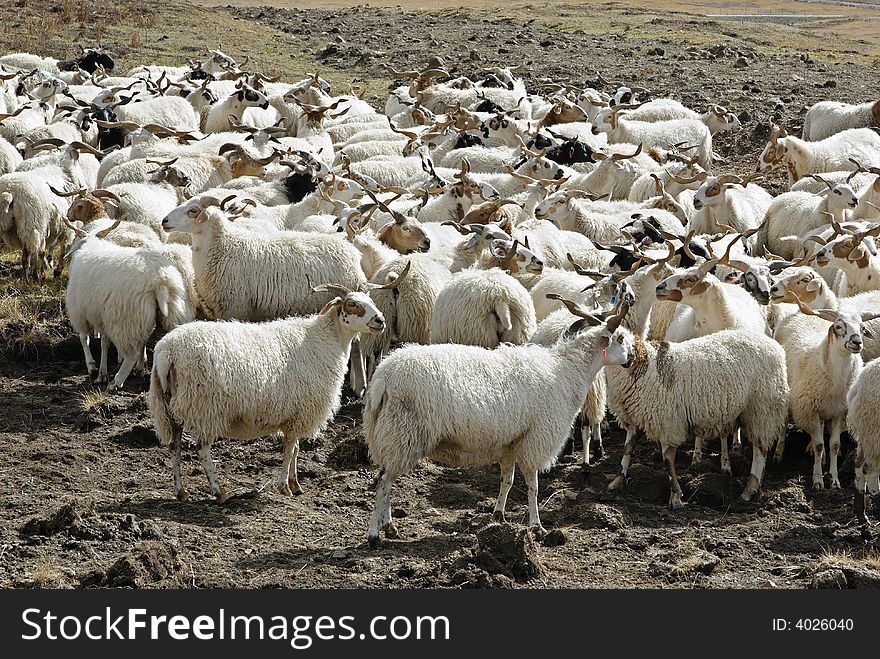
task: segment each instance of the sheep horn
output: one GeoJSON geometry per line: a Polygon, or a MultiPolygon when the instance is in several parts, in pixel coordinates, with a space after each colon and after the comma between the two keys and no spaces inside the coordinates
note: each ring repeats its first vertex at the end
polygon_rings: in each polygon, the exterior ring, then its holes
{"type": "Polygon", "coordinates": [[[607,318],[606,325],[608,331],[613,334],[618,329],[626,315],[627,315],[631,307],[629,301],[624,301],[622,296],[621,300],[616,309],[616,313],[607,318]]]}
{"type": "Polygon", "coordinates": [[[111,226],[96,233],[95,236],[99,238],[105,238],[108,234],[114,230],[119,227],[124,218],[124,216],[115,220],[111,226]]]}
{"type": "Polygon", "coordinates": [[[555,300],[561,302],[572,314],[581,318],[588,319],[593,318],[593,314],[590,313],[579,304],[560,295],[555,293],[547,293],[546,296],[547,299],[555,300]]]}
{"type": "Polygon", "coordinates": [[[328,292],[344,297],[348,295],[351,291],[344,286],[338,284],[330,283],[321,284],[314,287],[308,274],[306,276],[308,286],[311,294],[322,292],[328,292]]]}
{"type": "Polygon", "coordinates": [[[62,197],[69,197],[86,194],[88,189],[84,188],[70,192],[62,192],[57,190],[50,184],[48,184],[49,189],[57,196],[62,197]]]}
{"type": "Polygon", "coordinates": [[[99,198],[109,198],[117,202],[121,202],[121,200],[114,192],[104,189],[96,189],[92,191],[92,195],[99,198]]]}
{"type": "Polygon", "coordinates": [[[389,290],[398,288],[400,285],[410,272],[412,261],[408,259],[407,264],[401,273],[394,279],[382,285],[375,285],[375,287],[371,287],[372,290],[389,290]]]}
{"type": "Polygon", "coordinates": [[[644,145],[640,143],[634,153],[630,154],[623,154],[617,153],[612,155],[611,158],[616,161],[624,160],[633,158],[637,156],[641,153],[644,145]]]}

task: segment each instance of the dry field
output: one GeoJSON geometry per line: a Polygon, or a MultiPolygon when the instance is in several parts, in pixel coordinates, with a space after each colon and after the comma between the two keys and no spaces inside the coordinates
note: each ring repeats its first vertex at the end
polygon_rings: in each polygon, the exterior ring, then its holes
{"type": "MultiPolygon", "coordinates": [[[[192,447],[185,449],[183,471],[192,496],[187,503],[172,500],[169,457],[158,447],[145,405],[146,378],[132,378],[120,394],[97,392],[86,379],[80,348],[63,315],[64,279],[24,287],[18,279],[17,254],[5,253],[0,261],[0,538],[0,585],[23,587],[132,586],[165,587],[752,587],[763,588],[880,586],[876,541],[864,539],[851,514],[852,463],[842,466],[844,490],[811,492],[805,435],[792,431],[783,463],[769,465],[761,498],[747,506],[736,501],[747,475],[749,451],[733,457],[733,478],[719,473],[717,444],[699,467],[688,468],[689,455],[679,452],[688,506],[672,514],[665,508],[669,488],[658,452],[648,443],[637,444],[629,485],[611,500],[602,494],[620,462],[621,436],[613,424],[605,436],[607,453],[586,476],[569,456],[540,480],[541,517],[556,541],[537,546],[517,533],[526,515],[524,488],[518,476],[510,502],[511,532],[487,526],[498,484],[497,469],[450,469],[427,463],[398,483],[393,504],[402,537],[371,553],[364,542],[376,477],[361,440],[359,403],[350,400],[325,435],[305,443],[299,470],[305,494],[291,499],[275,493],[272,484],[282,449],[273,439],[215,443],[215,458],[223,481],[236,496],[222,507],[212,501],[192,447]]],[[[339,85],[367,85],[366,97],[380,106],[391,84],[380,65],[413,68],[435,53],[460,72],[493,62],[525,64],[524,74],[531,86],[544,76],[584,83],[598,70],[698,107],[713,100],[735,109],[745,125],[742,132],[719,141],[718,150],[739,173],[753,169],[766,134],[766,121],[774,116],[798,131],[800,109],[824,97],[860,101],[876,97],[880,72],[870,65],[880,54],[874,9],[788,2],[741,3],[743,12],[845,14],[847,18],[777,21],[706,18],[703,13],[741,13],[738,5],[698,2],[692,15],[672,11],[679,3],[659,2],[645,10],[618,3],[474,3],[465,11],[451,3],[393,2],[406,8],[347,8],[336,2],[298,2],[296,11],[248,5],[228,9],[167,2],[47,2],[18,0],[0,5],[0,51],[27,50],[60,57],[74,54],[74,44],[101,42],[115,53],[120,70],[147,61],[170,63],[197,56],[202,44],[220,45],[237,59],[248,54],[258,70],[293,78],[315,70],[339,85]]]]}

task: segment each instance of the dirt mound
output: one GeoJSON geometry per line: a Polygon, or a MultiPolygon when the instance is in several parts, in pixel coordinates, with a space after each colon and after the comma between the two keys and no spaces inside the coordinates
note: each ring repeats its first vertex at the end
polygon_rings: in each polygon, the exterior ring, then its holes
{"type": "Polygon", "coordinates": [[[184,579],[184,567],[178,555],[177,549],[172,544],[157,542],[146,542],[135,546],[132,550],[121,555],[105,572],[96,571],[89,574],[83,579],[82,586],[142,588],[146,586],[153,586],[160,582],[171,580],[174,585],[181,585],[184,579]]]}
{"type": "Polygon", "coordinates": [[[476,532],[478,547],[474,563],[490,574],[501,574],[513,579],[523,581],[544,575],[544,569],[539,559],[537,546],[529,529],[522,528],[507,524],[491,524],[476,532]]]}
{"type": "Polygon", "coordinates": [[[356,469],[370,464],[367,444],[359,437],[353,437],[344,440],[335,446],[328,456],[328,465],[338,470],[356,469]]]}
{"type": "Polygon", "coordinates": [[[52,512],[28,520],[20,529],[20,534],[25,537],[44,536],[52,536],[62,533],[73,539],[87,541],[94,540],[105,541],[120,539],[128,541],[137,540],[158,539],[161,533],[156,525],[149,521],[138,520],[131,514],[98,513],[91,502],[84,504],[71,500],[52,512]]]}

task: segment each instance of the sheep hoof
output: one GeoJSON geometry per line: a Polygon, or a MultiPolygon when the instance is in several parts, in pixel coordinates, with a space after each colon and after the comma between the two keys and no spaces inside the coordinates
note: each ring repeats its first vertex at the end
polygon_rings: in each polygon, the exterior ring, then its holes
{"type": "Polygon", "coordinates": [[[176,499],[179,501],[185,501],[188,499],[189,495],[188,491],[184,488],[180,488],[182,489],[176,494],[176,499]]]}
{"type": "Polygon", "coordinates": [[[95,379],[93,383],[97,385],[103,384],[107,384],[109,381],[109,376],[105,374],[99,374],[95,379]]]}
{"type": "Polygon", "coordinates": [[[607,490],[609,492],[614,491],[624,484],[625,478],[621,473],[615,477],[615,479],[608,485],[607,490]]]}
{"type": "Polygon", "coordinates": [[[380,539],[378,535],[373,536],[369,535],[367,539],[368,545],[371,550],[375,550],[379,549],[380,545],[380,539]]]}
{"type": "MultiPolygon", "coordinates": [[[[853,513],[861,524],[867,524],[867,519],[865,511],[865,506],[866,502],[864,493],[857,491],[854,496],[853,505],[853,513]]],[[[873,509],[872,513],[876,516],[873,509]]]]}
{"type": "Polygon", "coordinates": [[[109,382],[105,390],[109,393],[116,391],[118,387],[117,386],[114,381],[110,381],[112,382],[109,382]]]}
{"type": "Polygon", "coordinates": [[[88,378],[93,381],[97,381],[98,377],[98,369],[96,368],[90,368],[88,371],[88,378]]]}
{"type": "Polygon", "coordinates": [[[505,523],[505,516],[504,512],[500,510],[493,511],[492,520],[499,523],[505,523]]]}
{"type": "Polygon", "coordinates": [[[729,476],[732,475],[732,469],[730,464],[726,464],[721,466],[721,471],[729,476]]]}
{"type": "Polygon", "coordinates": [[[680,496],[674,495],[670,496],[669,507],[670,510],[677,510],[683,508],[686,504],[681,500],[680,496]]]}
{"type": "Polygon", "coordinates": [[[702,452],[695,450],[692,455],[692,459],[691,466],[699,465],[702,461],[702,452]]]}
{"type": "Polygon", "coordinates": [[[400,537],[399,532],[397,528],[393,522],[390,522],[382,528],[387,539],[396,539],[400,537]]]}
{"type": "Polygon", "coordinates": [[[289,479],[288,484],[289,490],[292,495],[298,495],[303,494],[303,489],[299,483],[298,480],[294,478],[295,479],[289,479]]]}
{"type": "Polygon", "coordinates": [[[547,533],[546,528],[545,530],[541,525],[532,527],[532,532],[536,540],[541,541],[546,537],[547,533]]]}
{"type": "Polygon", "coordinates": [[[227,502],[231,497],[225,490],[221,489],[219,493],[216,496],[216,500],[218,504],[223,504],[227,502]]]}
{"type": "Polygon", "coordinates": [[[831,481],[830,488],[833,489],[840,489],[841,487],[840,482],[838,478],[832,478],[831,481]]]}
{"type": "Polygon", "coordinates": [[[280,494],[287,496],[292,496],[293,492],[287,483],[282,483],[277,486],[280,494]]]}
{"type": "Polygon", "coordinates": [[[824,483],[821,481],[814,481],[812,485],[812,489],[815,491],[819,491],[824,489],[824,483]]]}
{"type": "Polygon", "coordinates": [[[773,461],[776,465],[777,464],[781,463],[783,458],[783,453],[779,451],[776,451],[773,456],[773,461]]]}

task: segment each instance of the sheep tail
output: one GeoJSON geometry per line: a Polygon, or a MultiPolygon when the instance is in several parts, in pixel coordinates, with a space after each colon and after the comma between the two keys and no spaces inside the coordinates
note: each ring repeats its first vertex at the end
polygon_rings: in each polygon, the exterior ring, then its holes
{"type": "Polygon", "coordinates": [[[169,445],[175,431],[179,431],[181,426],[175,422],[170,412],[169,406],[173,393],[175,376],[173,365],[165,352],[157,352],[154,356],[154,365],[151,373],[150,388],[148,395],[148,406],[152,416],[155,429],[160,445],[164,447],[169,445]]]}
{"type": "Polygon", "coordinates": [[[495,309],[495,313],[499,323],[500,328],[505,332],[509,332],[513,326],[511,318],[510,308],[508,304],[502,301],[495,309]]]}

